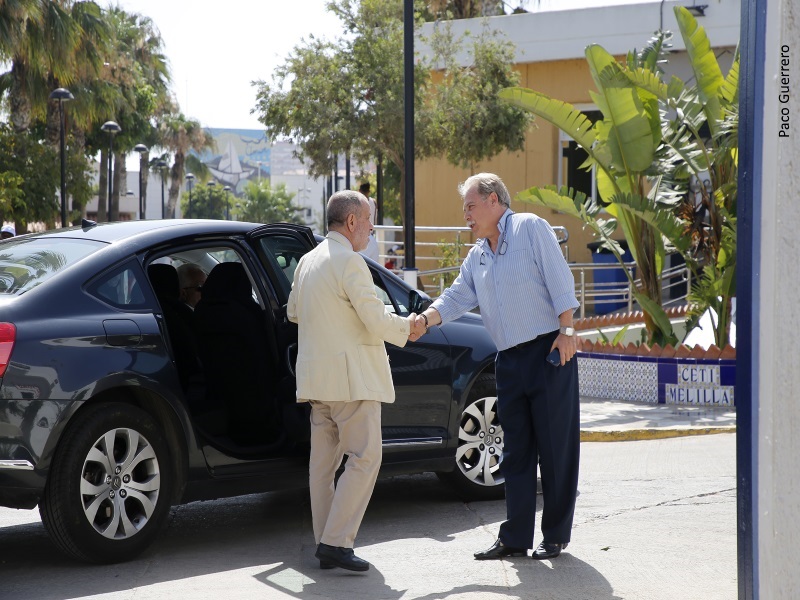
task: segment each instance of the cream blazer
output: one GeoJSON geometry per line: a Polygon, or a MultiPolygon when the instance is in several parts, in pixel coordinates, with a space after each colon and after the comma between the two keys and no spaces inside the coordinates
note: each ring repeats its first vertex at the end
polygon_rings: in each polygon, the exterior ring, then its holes
{"type": "Polygon", "coordinates": [[[330,232],[325,240],[301,259],[295,271],[292,289],[287,304],[287,318],[299,325],[296,373],[298,401],[316,400],[330,402],[339,401],[372,400],[390,403],[396,399],[384,340],[402,348],[408,340],[409,326],[407,319],[386,311],[384,303],[377,297],[370,272],[362,256],[354,252],[348,238],[337,232],[330,232]]]}

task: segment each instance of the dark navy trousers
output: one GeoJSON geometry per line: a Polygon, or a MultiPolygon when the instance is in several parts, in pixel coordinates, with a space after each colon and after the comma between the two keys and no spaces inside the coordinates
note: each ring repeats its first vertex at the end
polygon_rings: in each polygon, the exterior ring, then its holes
{"type": "Polygon", "coordinates": [[[501,471],[505,479],[507,519],[500,527],[499,539],[507,546],[519,548],[532,548],[535,529],[537,478],[537,462],[540,468],[543,498],[541,525],[544,542],[565,543],[570,541],[577,491],[580,444],[579,400],[577,356],[563,366],[553,366],[545,360],[557,335],[557,331],[538,338],[527,345],[498,352],[496,359],[496,374],[498,401],[498,417],[504,433],[504,445],[501,471]]]}

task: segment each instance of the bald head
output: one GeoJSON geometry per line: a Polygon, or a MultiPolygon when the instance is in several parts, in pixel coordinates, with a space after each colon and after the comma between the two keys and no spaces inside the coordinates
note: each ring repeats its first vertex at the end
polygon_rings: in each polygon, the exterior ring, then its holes
{"type": "Polygon", "coordinates": [[[348,238],[355,251],[363,250],[369,242],[369,234],[371,230],[369,202],[363,194],[352,190],[345,190],[333,194],[327,204],[327,222],[329,230],[338,232],[348,238]]]}

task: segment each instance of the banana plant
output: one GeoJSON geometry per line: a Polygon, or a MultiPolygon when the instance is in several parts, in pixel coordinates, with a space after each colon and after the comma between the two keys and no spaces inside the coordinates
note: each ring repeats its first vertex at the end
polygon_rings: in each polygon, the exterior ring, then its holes
{"type": "MultiPolygon", "coordinates": [[[[534,187],[520,193],[516,199],[560,210],[583,221],[622,264],[622,249],[611,237],[619,226],[638,268],[639,284],[634,289],[634,296],[644,312],[649,344],[678,342],[663,306],[661,276],[667,251],[680,251],[695,276],[690,315],[696,319],[711,304],[718,310],[717,341],[725,343],[730,314],[729,303],[733,275],[723,273],[736,264],[730,253],[722,251],[723,224],[729,240],[731,223],[735,237],[735,205],[728,201],[735,188],[736,174],[730,163],[736,153],[729,146],[731,134],[730,107],[737,104],[738,58],[727,77],[723,78],[705,34],[688,11],[678,6],[675,11],[699,85],[688,89],[676,76],[665,82],[659,64],[672,34],[660,32],[641,53],[629,52],[624,66],[599,45],[589,45],[584,53],[596,88],[589,93],[604,117],[593,124],[582,113],[569,104],[525,88],[508,88],[500,92],[501,99],[529,111],[567,133],[589,155],[582,168],[595,168],[599,198],[586,200],[585,195],[566,188],[534,187]],[[693,202],[686,197],[691,179],[716,170],[704,209],[712,221],[693,219],[693,202]],[[712,119],[709,129],[717,134],[709,142],[700,135],[700,128],[712,119]],[[720,292],[724,300],[711,302],[713,292],[720,292]]],[[[628,278],[634,285],[633,275],[625,269],[628,278]]]]}

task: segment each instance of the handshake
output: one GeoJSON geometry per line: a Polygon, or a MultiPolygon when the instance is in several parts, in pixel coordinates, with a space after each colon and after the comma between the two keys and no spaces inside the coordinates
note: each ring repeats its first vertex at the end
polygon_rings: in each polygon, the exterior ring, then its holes
{"type": "Polygon", "coordinates": [[[410,330],[409,341],[416,341],[426,333],[427,333],[428,327],[426,318],[422,315],[418,315],[414,313],[410,313],[407,319],[409,322],[410,330]]]}

